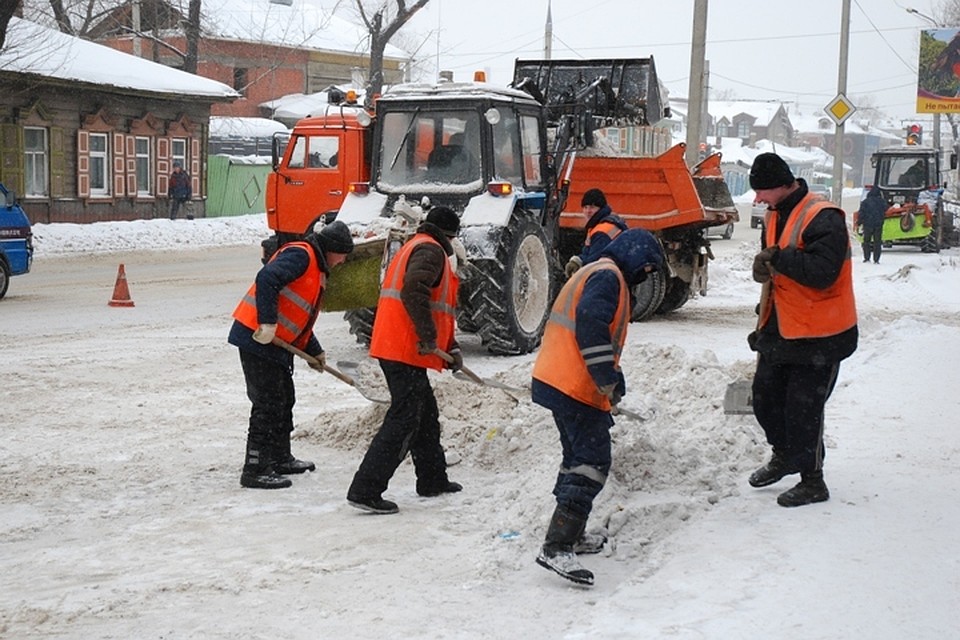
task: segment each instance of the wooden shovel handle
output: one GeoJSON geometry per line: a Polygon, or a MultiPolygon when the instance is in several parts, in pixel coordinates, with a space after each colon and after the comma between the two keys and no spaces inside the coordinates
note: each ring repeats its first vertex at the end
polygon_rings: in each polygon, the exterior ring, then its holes
{"type": "MultiPolygon", "coordinates": [[[[300,349],[275,336],[272,341],[274,345],[279,346],[292,353],[300,357],[309,363],[314,364],[318,362],[317,358],[308,354],[300,349]]],[[[349,376],[324,363],[322,367],[324,371],[329,373],[344,382],[352,386],[356,386],[355,381],[349,376]]]]}
{"type": "MultiPolygon", "coordinates": [[[[484,380],[470,369],[462,364],[460,370],[473,381],[484,386],[486,384],[484,380]]],[[[454,361],[453,356],[437,347],[433,352],[433,353],[451,365],[454,361]]]]}

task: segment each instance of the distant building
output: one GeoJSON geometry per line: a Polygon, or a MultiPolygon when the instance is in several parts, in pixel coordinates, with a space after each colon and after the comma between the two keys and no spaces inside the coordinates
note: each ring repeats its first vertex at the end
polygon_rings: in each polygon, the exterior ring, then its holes
{"type": "MultiPolygon", "coordinates": [[[[362,46],[368,37],[362,28],[326,11],[317,0],[203,0],[197,74],[232,86],[241,96],[234,103],[214,105],[212,112],[215,116],[266,117],[258,105],[292,94],[313,94],[329,87],[351,82],[369,66],[369,59],[362,46]]],[[[163,0],[140,0],[140,27],[135,30],[132,0],[117,6],[90,30],[89,37],[118,50],[152,60],[170,67],[182,69],[188,45],[182,27],[186,17],[170,3],[163,0]]],[[[403,81],[409,55],[389,44],[383,62],[385,84],[403,81]]]]}
{"type": "Polygon", "coordinates": [[[168,215],[168,182],[173,162],[179,161],[191,176],[195,215],[202,218],[207,187],[206,150],[211,106],[231,102],[240,96],[227,85],[133,57],[100,45],[14,18],[8,30],[5,46],[0,56],[0,180],[18,195],[31,222],[70,222],[77,223],[162,217],[168,215]]]}

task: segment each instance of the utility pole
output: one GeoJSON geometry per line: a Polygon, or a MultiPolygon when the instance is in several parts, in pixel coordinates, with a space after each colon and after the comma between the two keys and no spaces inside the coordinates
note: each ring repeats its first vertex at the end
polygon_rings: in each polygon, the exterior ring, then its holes
{"type": "Polygon", "coordinates": [[[699,160],[699,144],[702,140],[705,97],[705,49],[707,10],[707,0],[694,0],[693,31],[692,35],[691,58],[688,95],[688,109],[685,160],[689,166],[695,165],[699,160]]]}
{"type": "MultiPolygon", "coordinates": [[[[849,40],[850,6],[850,0],[843,0],[842,7],[841,32],[838,80],[838,95],[846,95],[849,40]]],[[[833,197],[836,204],[842,206],[842,195],[844,182],[843,177],[843,153],[844,123],[840,122],[836,127],[834,150],[833,181],[833,197]]]]}
{"type": "Polygon", "coordinates": [[[548,0],[548,8],[545,27],[543,57],[546,60],[550,60],[552,56],[552,9],[550,0],[548,0]]]}

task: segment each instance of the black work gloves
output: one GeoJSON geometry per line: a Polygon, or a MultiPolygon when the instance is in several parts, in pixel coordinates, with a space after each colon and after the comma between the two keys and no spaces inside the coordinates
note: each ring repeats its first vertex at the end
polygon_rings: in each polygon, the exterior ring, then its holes
{"type": "Polygon", "coordinates": [[[754,259],[753,266],[753,279],[759,283],[764,283],[770,280],[773,269],[772,263],[776,258],[779,251],[779,247],[775,245],[766,248],[757,253],[754,259]]]}

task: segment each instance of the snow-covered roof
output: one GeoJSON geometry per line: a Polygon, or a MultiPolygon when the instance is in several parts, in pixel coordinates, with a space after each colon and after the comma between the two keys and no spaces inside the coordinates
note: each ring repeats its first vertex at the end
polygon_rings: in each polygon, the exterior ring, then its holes
{"type": "Polygon", "coordinates": [[[152,62],[21,19],[13,18],[8,29],[4,46],[0,53],[0,70],[39,75],[48,78],[90,83],[120,89],[204,97],[227,101],[241,97],[234,89],[222,83],[152,62]]]}
{"type": "Polygon", "coordinates": [[[210,138],[271,138],[274,133],[289,131],[283,123],[265,118],[247,117],[210,117],[210,138]]]}
{"type": "MultiPolygon", "coordinates": [[[[224,38],[327,51],[367,53],[369,49],[369,37],[365,28],[334,14],[332,10],[325,9],[323,0],[291,0],[289,5],[268,0],[203,0],[203,27],[206,33],[224,38]]],[[[407,59],[411,56],[398,47],[388,44],[383,55],[389,58],[407,59]]]]}
{"type": "Polygon", "coordinates": [[[782,105],[781,101],[745,101],[709,101],[708,108],[710,115],[717,120],[725,118],[732,123],[734,117],[740,114],[747,114],[756,118],[758,126],[766,126],[771,122],[782,105]]]}
{"type": "MultiPolygon", "coordinates": [[[[276,99],[260,103],[259,107],[269,109],[275,118],[289,120],[297,120],[321,113],[329,106],[328,91],[324,91],[308,94],[299,93],[289,94],[276,99]]],[[[362,104],[364,94],[362,90],[352,89],[357,91],[358,103],[362,104]]],[[[335,87],[345,92],[353,88],[345,85],[335,87]]]]}

